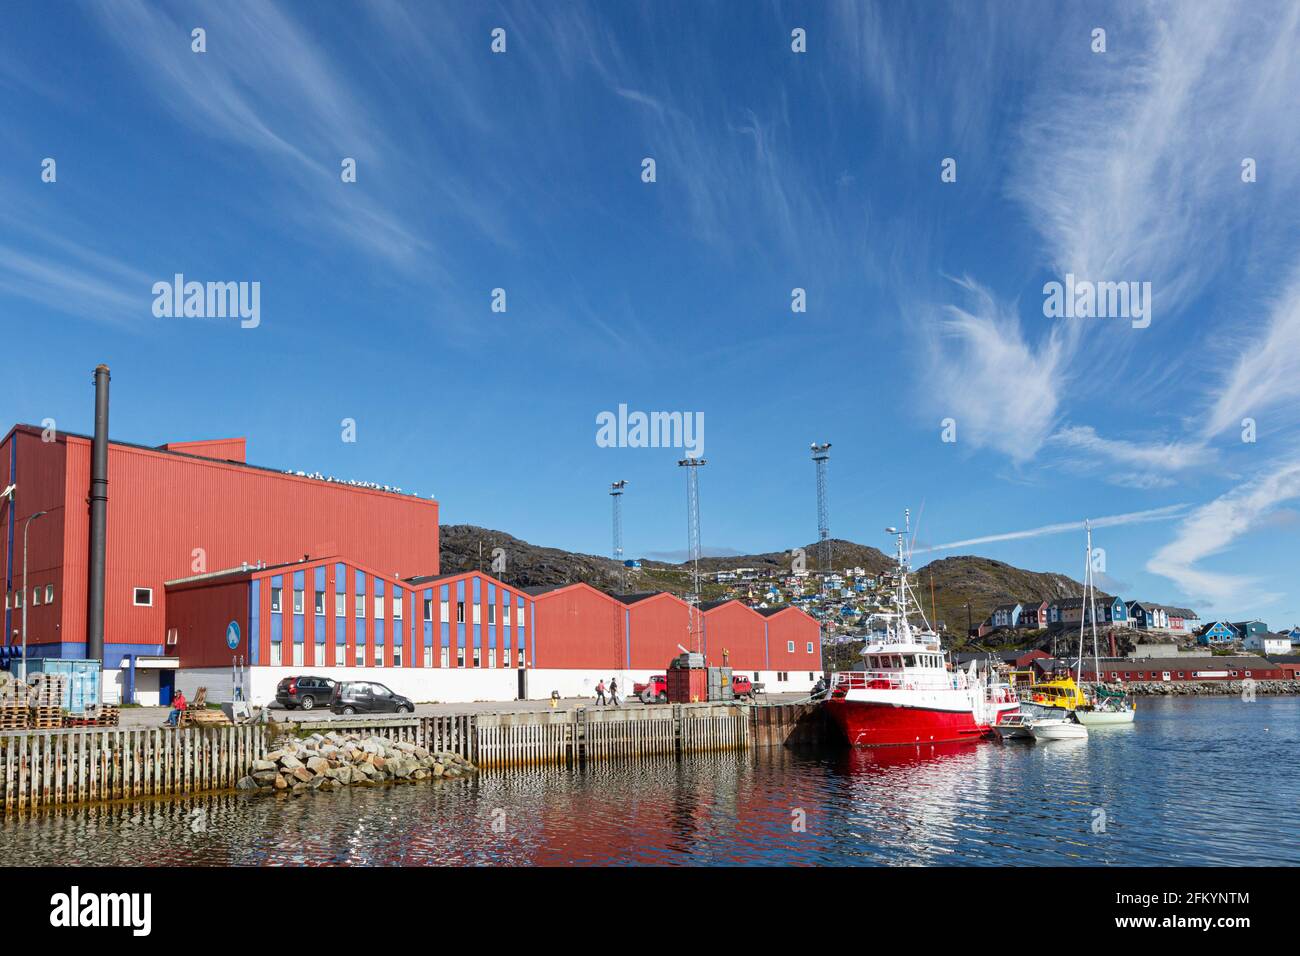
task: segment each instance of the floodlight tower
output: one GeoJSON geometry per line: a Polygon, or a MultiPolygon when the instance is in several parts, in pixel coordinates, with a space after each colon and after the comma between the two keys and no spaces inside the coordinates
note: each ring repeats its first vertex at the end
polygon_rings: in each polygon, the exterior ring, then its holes
{"type": "Polygon", "coordinates": [[[699,567],[700,549],[700,530],[698,476],[698,469],[706,464],[705,458],[688,457],[678,461],[678,466],[687,468],[688,542],[688,551],[692,566],[692,592],[687,600],[690,605],[689,645],[691,653],[699,653],[700,646],[697,606],[700,600],[699,567]]]}
{"type": "MultiPolygon", "coordinates": [[[[611,489],[609,493],[612,497],[612,523],[613,557],[622,566],[624,558],[622,519],[622,495],[627,484],[627,480],[619,480],[611,484],[611,489]]],[[[624,565],[621,571],[622,591],[626,593],[626,568],[624,565]]]]}
{"type": "Polygon", "coordinates": [[[813,442],[810,446],[812,457],[816,467],[817,510],[819,544],[819,571],[831,572],[831,550],[829,526],[827,492],[827,466],[831,444],[813,442]]]}

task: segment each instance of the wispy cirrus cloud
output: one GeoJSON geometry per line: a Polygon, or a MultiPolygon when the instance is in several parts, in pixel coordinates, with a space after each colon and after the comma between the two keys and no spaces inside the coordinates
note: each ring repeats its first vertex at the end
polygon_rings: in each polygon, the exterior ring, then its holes
{"type": "Polygon", "coordinates": [[[998,301],[991,292],[968,278],[956,283],[968,293],[969,307],[948,306],[931,328],[929,347],[933,374],[925,380],[927,389],[937,384],[937,391],[924,397],[937,409],[956,420],[958,441],[997,449],[1019,463],[1032,457],[1057,423],[1060,395],[1068,383],[1064,344],[1059,335],[1051,332],[1040,344],[1032,344],[1024,334],[1014,309],[998,301]]]}
{"type": "MultiPolygon", "coordinates": [[[[1084,531],[1084,519],[1071,521],[1050,524],[1028,529],[998,533],[917,549],[913,553],[921,553],[950,550],[978,545],[1084,531]]],[[[1186,512],[1187,504],[1174,504],[1158,508],[1088,519],[1093,528],[1103,528],[1158,521],[1174,520],[1186,512]]]]}
{"type": "Polygon", "coordinates": [[[1191,599],[1214,608],[1240,607],[1271,602],[1279,595],[1261,590],[1257,578],[1207,569],[1201,565],[1207,559],[1225,552],[1243,535],[1257,528],[1285,503],[1300,497],[1300,458],[1271,466],[1258,476],[1194,510],[1182,521],[1173,539],[1147,561],[1147,570],[1167,578],[1191,599]]]}
{"type": "Polygon", "coordinates": [[[1213,402],[1206,415],[1203,432],[1208,439],[1241,424],[1244,417],[1260,418],[1267,411],[1278,411],[1286,424],[1295,424],[1297,420],[1296,404],[1300,397],[1300,261],[1286,284],[1274,297],[1264,331],[1239,343],[1237,356],[1220,384],[1213,391],[1213,402]]]}

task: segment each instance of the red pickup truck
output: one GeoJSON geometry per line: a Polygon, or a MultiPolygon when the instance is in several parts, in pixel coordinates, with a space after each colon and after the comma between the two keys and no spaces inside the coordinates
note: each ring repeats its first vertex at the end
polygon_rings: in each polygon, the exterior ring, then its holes
{"type": "Polygon", "coordinates": [[[649,677],[649,683],[633,683],[633,694],[645,703],[667,703],[667,682],[666,675],[660,674],[649,677]]]}

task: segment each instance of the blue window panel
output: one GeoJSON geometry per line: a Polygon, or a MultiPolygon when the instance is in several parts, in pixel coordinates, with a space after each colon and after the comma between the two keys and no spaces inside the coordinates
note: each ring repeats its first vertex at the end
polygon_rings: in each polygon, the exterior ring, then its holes
{"type": "Polygon", "coordinates": [[[382,620],[376,620],[374,623],[374,643],[376,647],[382,647],[385,643],[385,622],[382,620]]]}
{"type": "Polygon", "coordinates": [[[259,664],[260,637],[260,582],[253,578],[249,583],[249,614],[250,630],[248,652],[248,659],[251,665],[259,664]]]}
{"type": "Polygon", "coordinates": [[[314,570],[314,588],[317,593],[326,591],[326,569],[324,565],[314,570]]]}
{"type": "MultiPolygon", "coordinates": [[[[441,641],[441,647],[450,647],[450,628],[451,626],[449,622],[441,622],[441,612],[439,608],[438,614],[440,623],[441,641]]],[[[449,589],[447,585],[443,585],[440,589],[440,601],[449,601],[449,589]]]]}
{"type": "MultiPolygon", "coordinates": [[[[459,622],[456,624],[457,632],[457,648],[464,648],[466,643],[466,627],[464,622],[459,622]]],[[[457,602],[465,602],[465,590],[464,581],[462,580],[457,582],[456,589],[456,596],[457,602]]],[[[465,616],[468,620],[470,612],[468,608],[466,608],[465,616]]],[[[453,618],[455,618],[455,609],[453,608],[453,618]]]]}
{"type": "Polygon", "coordinates": [[[377,596],[385,596],[385,583],[383,579],[379,578],[374,578],[374,594],[377,596]]]}
{"type": "Polygon", "coordinates": [[[293,587],[296,589],[305,589],[305,572],[300,570],[293,573],[293,587]]]}
{"type": "Polygon", "coordinates": [[[432,622],[425,622],[423,631],[424,637],[423,645],[427,647],[433,645],[433,626],[432,622]]]}
{"type": "Polygon", "coordinates": [[[292,623],[293,639],[293,643],[303,643],[304,639],[304,619],[303,615],[292,615],[293,625],[292,623]]]}
{"type": "Polygon", "coordinates": [[[315,643],[322,645],[326,642],[326,635],[325,618],[322,616],[314,616],[315,628],[315,643]]]}
{"type": "Polygon", "coordinates": [[[272,642],[279,642],[282,638],[282,629],[283,616],[278,614],[272,614],[270,622],[271,628],[271,638],[272,642]]]}

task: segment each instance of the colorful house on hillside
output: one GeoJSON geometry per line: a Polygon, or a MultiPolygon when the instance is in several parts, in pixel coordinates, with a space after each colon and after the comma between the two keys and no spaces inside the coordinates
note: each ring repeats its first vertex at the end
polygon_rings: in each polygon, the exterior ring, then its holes
{"type": "Polygon", "coordinates": [[[1290,641],[1293,646],[1300,645],[1300,626],[1296,626],[1286,632],[1290,641]]]}
{"type": "Polygon", "coordinates": [[[1048,623],[1048,614],[1049,602],[1045,601],[1035,602],[1030,601],[1022,603],[1019,627],[1027,629],[1034,629],[1045,628],[1048,623]]]}
{"type": "Polygon", "coordinates": [[[1267,633],[1261,634],[1249,634],[1244,640],[1243,645],[1246,650],[1261,652],[1268,656],[1286,654],[1290,649],[1290,639],[1285,633],[1267,633]]]}
{"type": "Polygon", "coordinates": [[[990,617],[990,622],[994,628],[1014,628],[1018,626],[1022,610],[1022,605],[1018,603],[1005,603],[995,607],[990,617]]]}
{"type": "Polygon", "coordinates": [[[1164,609],[1168,612],[1170,629],[1187,633],[1195,633],[1201,625],[1198,613],[1188,608],[1168,607],[1164,609]]]}
{"type": "Polygon", "coordinates": [[[1199,645],[1222,645],[1236,640],[1238,635],[1234,627],[1227,622],[1217,621],[1201,627],[1197,633],[1196,640],[1199,645]]]}
{"type": "Polygon", "coordinates": [[[1156,628],[1161,629],[1168,629],[1170,625],[1168,611],[1162,606],[1157,604],[1135,601],[1127,603],[1127,609],[1132,626],[1143,630],[1156,628]]]}
{"type": "Polygon", "coordinates": [[[1232,626],[1237,632],[1238,636],[1244,640],[1252,636],[1261,636],[1269,633],[1269,628],[1265,623],[1257,619],[1239,622],[1232,622],[1232,626]]]}

